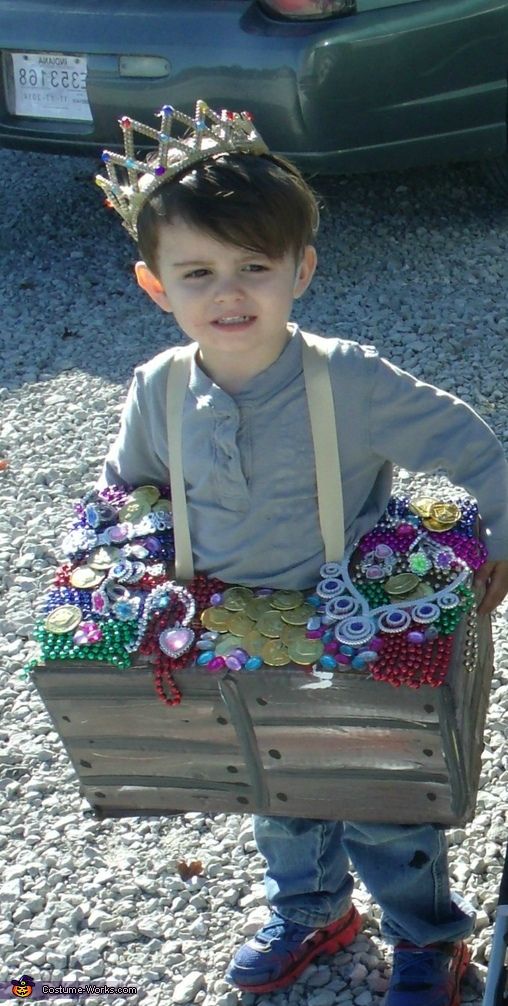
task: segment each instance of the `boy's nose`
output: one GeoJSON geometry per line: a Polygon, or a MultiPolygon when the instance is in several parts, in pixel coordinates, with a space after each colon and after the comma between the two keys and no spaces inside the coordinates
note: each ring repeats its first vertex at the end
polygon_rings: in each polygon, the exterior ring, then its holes
{"type": "Polygon", "coordinates": [[[214,300],[218,303],[231,302],[243,300],[245,296],[241,283],[237,278],[234,279],[222,281],[218,286],[215,292],[214,300]]]}

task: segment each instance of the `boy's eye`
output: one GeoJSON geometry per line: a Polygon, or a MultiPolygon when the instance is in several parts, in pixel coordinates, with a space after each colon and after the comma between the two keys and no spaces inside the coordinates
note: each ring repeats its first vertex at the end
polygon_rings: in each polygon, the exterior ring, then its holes
{"type": "Polygon", "coordinates": [[[209,271],[201,267],[201,269],[197,269],[183,275],[185,279],[190,278],[201,278],[201,276],[205,274],[209,271]]]}

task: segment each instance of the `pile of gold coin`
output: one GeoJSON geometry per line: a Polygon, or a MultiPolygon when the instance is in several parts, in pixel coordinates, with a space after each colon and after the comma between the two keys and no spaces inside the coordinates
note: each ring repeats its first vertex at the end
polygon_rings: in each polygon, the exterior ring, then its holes
{"type": "Polygon", "coordinates": [[[323,654],[324,646],[320,639],[306,637],[307,622],[316,614],[314,606],[306,602],[303,592],[296,590],[276,590],[270,594],[258,596],[249,588],[240,586],[227,588],[223,593],[221,604],[205,609],[201,616],[202,625],[207,629],[222,634],[215,644],[215,654],[223,657],[236,648],[241,648],[251,656],[260,657],[268,666],[284,666],[292,662],[302,665],[311,665],[323,654]]]}
{"type": "Polygon", "coordinates": [[[136,523],[145,517],[154,509],[158,511],[168,511],[172,508],[169,501],[160,497],[160,493],[156,486],[146,485],[133,490],[126,500],[119,512],[119,520],[136,523]]]}
{"type": "Polygon", "coordinates": [[[437,501],[430,497],[422,496],[414,499],[409,503],[411,511],[421,518],[423,526],[429,530],[435,532],[444,532],[450,530],[458,523],[461,518],[461,511],[459,506],[453,502],[437,501]]]}

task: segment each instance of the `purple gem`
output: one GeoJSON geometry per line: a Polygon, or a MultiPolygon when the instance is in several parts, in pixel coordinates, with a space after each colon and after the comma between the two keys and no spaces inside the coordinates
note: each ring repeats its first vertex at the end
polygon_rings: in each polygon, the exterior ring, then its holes
{"type": "Polygon", "coordinates": [[[350,627],[353,632],[360,631],[364,628],[363,623],[358,621],[352,622],[350,627]]]}
{"type": "Polygon", "coordinates": [[[210,598],[210,602],[213,606],[217,606],[221,604],[223,599],[223,595],[219,593],[213,593],[210,598]]]}
{"type": "Polygon", "coordinates": [[[241,670],[242,664],[239,659],[232,654],[230,654],[225,658],[225,662],[228,669],[237,671],[241,670]]]}
{"type": "Polygon", "coordinates": [[[250,655],[244,649],[240,648],[235,648],[237,649],[232,650],[229,656],[235,657],[239,662],[242,667],[246,662],[250,655]]]}
{"type": "Polygon", "coordinates": [[[166,168],[162,165],[155,168],[154,173],[156,176],[160,176],[166,173],[166,168]]]}
{"type": "Polygon", "coordinates": [[[407,639],[410,643],[420,645],[424,643],[425,637],[424,633],[417,631],[412,631],[408,633],[407,639]]]}

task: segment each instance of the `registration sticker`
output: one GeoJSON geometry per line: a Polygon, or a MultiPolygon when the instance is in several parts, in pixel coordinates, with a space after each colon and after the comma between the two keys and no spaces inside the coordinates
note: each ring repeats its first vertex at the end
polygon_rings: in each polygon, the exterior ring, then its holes
{"type": "Polygon", "coordinates": [[[9,91],[9,110],[11,114],[18,116],[89,122],[93,120],[86,89],[87,69],[87,57],[54,53],[10,53],[12,69],[9,91]]]}

